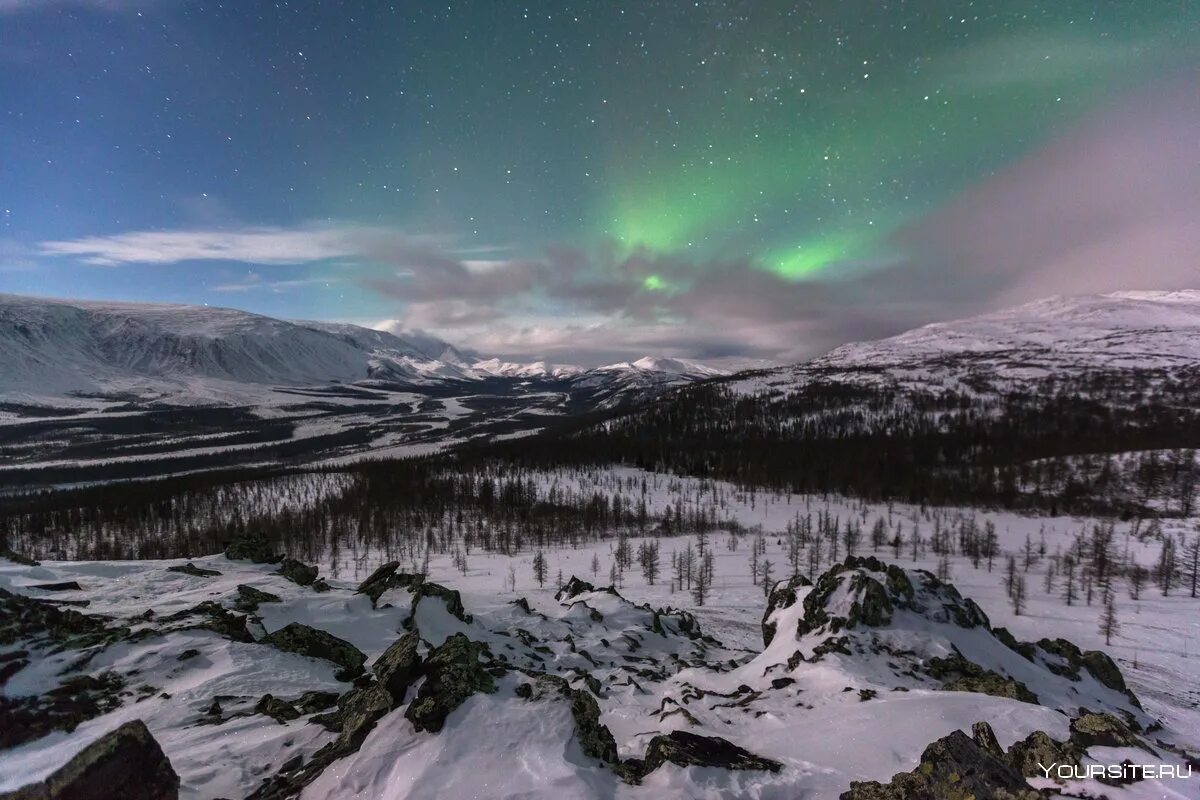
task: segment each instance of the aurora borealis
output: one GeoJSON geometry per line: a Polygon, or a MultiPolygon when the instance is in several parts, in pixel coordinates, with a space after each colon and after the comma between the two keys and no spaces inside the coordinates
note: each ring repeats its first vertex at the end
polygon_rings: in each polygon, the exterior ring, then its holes
{"type": "Polygon", "coordinates": [[[0,291],[230,305],[279,316],[379,321],[426,328],[492,353],[587,361],[652,352],[700,357],[795,358],[835,344],[1050,291],[1165,287],[1195,280],[1194,187],[1199,100],[1200,6],[1187,2],[935,2],[495,2],[359,4],[0,0],[0,149],[0,291]],[[1161,208],[1156,245],[1146,246],[1145,208],[1161,208]],[[1121,262],[1077,264],[1083,252],[1121,254],[1121,262]],[[1055,183],[1056,170],[1086,179],[1055,183]],[[1123,166],[1140,152],[1140,174],[1123,166]]]}

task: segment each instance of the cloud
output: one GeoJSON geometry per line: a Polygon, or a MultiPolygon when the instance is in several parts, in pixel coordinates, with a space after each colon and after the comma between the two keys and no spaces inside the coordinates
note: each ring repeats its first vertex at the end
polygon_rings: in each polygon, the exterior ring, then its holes
{"type": "Polygon", "coordinates": [[[251,272],[238,280],[215,285],[210,288],[214,291],[225,293],[236,293],[258,291],[281,293],[295,289],[310,286],[330,285],[341,282],[339,278],[331,276],[290,279],[266,279],[261,273],[251,272]]]}
{"type": "Polygon", "coordinates": [[[297,264],[351,255],[356,252],[356,234],[364,234],[368,229],[306,227],[294,229],[276,228],[254,228],[231,230],[148,231],[41,243],[40,250],[44,255],[75,256],[90,264],[108,266],[127,264],[169,264],[197,260],[221,260],[260,264],[297,264]]]}

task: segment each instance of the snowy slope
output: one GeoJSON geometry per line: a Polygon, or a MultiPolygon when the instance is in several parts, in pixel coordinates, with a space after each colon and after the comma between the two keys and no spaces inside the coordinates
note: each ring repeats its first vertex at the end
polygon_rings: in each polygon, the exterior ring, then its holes
{"type": "Polygon", "coordinates": [[[738,384],[745,391],[783,388],[798,381],[843,379],[866,382],[887,382],[956,385],[963,375],[983,376],[990,382],[1036,380],[1058,374],[1092,371],[1193,369],[1200,365],[1200,289],[1168,292],[1147,291],[1075,296],[1056,296],[990,314],[920,327],[887,339],[843,345],[812,361],[760,374],[738,384]]]}
{"type": "MultiPolygon", "coordinates": [[[[76,693],[79,702],[102,702],[72,733],[22,734],[0,751],[0,792],[43,778],[91,741],[132,718],[145,721],[181,778],[182,797],[427,798],[837,798],[854,780],[881,780],[913,767],[929,742],[986,719],[1004,749],[1038,731],[1063,742],[1085,707],[1139,729],[1152,721],[1131,699],[1038,645],[1006,644],[974,605],[928,573],[859,560],[831,569],[812,587],[780,583],[767,608],[775,633],[762,649],[732,649],[701,631],[692,615],[633,603],[616,592],[573,581],[553,596],[536,589],[527,603],[472,590],[472,578],[463,578],[465,607],[456,591],[413,583],[392,565],[361,586],[331,579],[327,592],[291,583],[274,568],[215,556],[194,560],[192,574],[177,571],[185,562],[59,562],[30,567],[0,561],[0,587],[27,598],[91,602],[85,613],[107,617],[105,629],[80,636],[81,621],[42,628],[35,620],[47,603],[0,597],[25,611],[16,645],[26,650],[6,677],[3,695],[18,707],[49,713],[61,707],[49,689],[87,674],[102,682],[76,693]],[[269,638],[295,622],[325,632],[358,650],[376,676],[351,683],[328,658],[290,652],[269,638]],[[737,769],[650,759],[656,748],[680,733],[738,751],[751,762],[737,769]],[[381,657],[411,630],[416,636],[417,673],[372,712],[358,704],[384,683],[381,657]],[[992,687],[961,685],[963,665],[985,669],[994,682],[1020,681],[1037,699],[1010,697],[992,687]],[[465,684],[474,687],[453,698],[442,728],[419,728],[417,709],[465,684]],[[434,654],[464,639],[478,644],[451,676],[438,678],[434,654]],[[38,584],[76,580],[80,588],[49,593],[38,584]],[[103,688],[116,675],[130,694],[113,697],[103,688]],[[254,609],[242,605],[248,590],[270,593],[254,609]],[[336,712],[329,695],[318,705],[310,692],[340,694],[336,712]],[[275,697],[282,717],[262,697],[275,697]]],[[[1191,797],[1200,786],[1191,782],[1149,781],[1125,788],[1122,798],[1191,797]]],[[[1176,754],[1154,747],[1153,762],[1180,763],[1176,754]]]]}

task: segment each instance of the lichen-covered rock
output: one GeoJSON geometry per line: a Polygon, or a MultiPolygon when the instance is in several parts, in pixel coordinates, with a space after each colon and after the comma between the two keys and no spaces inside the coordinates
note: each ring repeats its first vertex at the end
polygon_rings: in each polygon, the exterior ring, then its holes
{"type": "Polygon", "coordinates": [[[984,671],[977,675],[965,676],[945,683],[942,688],[948,691],[957,691],[972,692],[1018,700],[1023,702],[1035,704],[1038,702],[1037,696],[1021,682],[1011,678],[1007,678],[993,671],[984,671]]]}
{"type": "Polygon", "coordinates": [[[234,605],[239,611],[248,612],[256,611],[260,603],[276,603],[282,601],[277,595],[263,591],[248,585],[243,584],[237,586],[238,595],[234,605]]]}
{"type": "Polygon", "coordinates": [[[980,721],[973,724],[972,729],[972,739],[983,751],[996,758],[1003,760],[1007,756],[999,743],[991,726],[986,721],[980,721]]]}
{"type": "Polygon", "coordinates": [[[268,635],[263,642],[274,646],[281,650],[330,661],[342,667],[336,677],[340,680],[350,680],[362,673],[366,656],[352,644],[325,631],[299,623],[291,623],[268,635]]]}
{"type": "Polygon", "coordinates": [[[421,663],[417,651],[419,636],[413,631],[400,638],[386,649],[370,667],[377,679],[397,704],[403,702],[407,690],[420,674],[421,663]]]}
{"type": "Polygon", "coordinates": [[[300,561],[289,557],[283,559],[280,565],[279,574],[289,580],[301,586],[310,586],[317,580],[319,569],[315,566],[307,565],[300,561]]]}
{"type": "Polygon", "coordinates": [[[270,694],[265,694],[260,699],[254,709],[256,713],[263,714],[272,718],[282,724],[298,718],[300,714],[293,705],[277,698],[270,694]]]}
{"type": "Polygon", "coordinates": [[[247,533],[236,537],[227,543],[224,553],[226,557],[232,560],[244,559],[256,563],[278,563],[283,557],[276,552],[272,543],[263,534],[247,533]]]}
{"type": "Polygon", "coordinates": [[[391,695],[380,684],[372,684],[364,688],[356,688],[345,694],[338,702],[341,718],[341,732],[338,742],[339,749],[348,752],[358,748],[379,719],[394,707],[391,695]]]}
{"type": "Polygon", "coordinates": [[[648,774],[667,762],[682,766],[694,766],[715,767],[733,770],[759,770],[777,772],[783,767],[780,763],[754,754],[720,737],[704,736],[680,730],[676,730],[664,735],[657,735],[651,739],[642,763],[641,774],[648,774]]]}
{"type": "Polygon", "coordinates": [[[620,761],[615,740],[610,730],[600,722],[600,710],[596,700],[590,693],[580,690],[575,690],[570,693],[571,703],[571,712],[575,722],[576,734],[582,750],[585,754],[614,766],[620,761]]]}
{"type": "Polygon", "coordinates": [[[485,644],[474,642],[461,633],[456,633],[430,652],[424,664],[425,680],[405,714],[417,730],[437,732],[443,728],[447,716],[473,694],[480,692],[492,693],[496,691],[494,678],[479,661],[480,655],[487,649],[485,644]]]}
{"type": "Polygon", "coordinates": [[[177,800],[180,780],[162,750],[141,719],[125,723],[91,743],[63,766],[41,782],[25,786],[11,793],[0,793],[0,800],[177,800]]]}
{"type": "Polygon", "coordinates": [[[167,571],[190,575],[196,577],[212,577],[221,575],[220,571],[196,567],[192,562],[188,562],[184,565],[168,567],[167,571]]]}
{"type": "Polygon", "coordinates": [[[1088,748],[1094,746],[1125,747],[1134,747],[1142,749],[1149,749],[1124,723],[1111,715],[1103,713],[1085,713],[1071,721],[1071,741],[1082,748],[1088,748]]]}
{"type": "Polygon", "coordinates": [[[842,800],[1042,800],[1043,794],[1031,788],[1020,774],[1005,762],[987,752],[961,731],[956,731],[930,744],[922,754],[919,766],[911,772],[897,773],[887,785],[876,782],[855,782],[840,796],[842,800]]]}
{"type": "Polygon", "coordinates": [[[1078,764],[1081,752],[1070,743],[1058,742],[1043,731],[1037,730],[1028,735],[1025,739],[1015,742],[1008,750],[1007,761],[1016,770],[1027,777],[1045,777],[1045,772],[1038,766],[1047,767],[1053,764],[1078,764]]]}

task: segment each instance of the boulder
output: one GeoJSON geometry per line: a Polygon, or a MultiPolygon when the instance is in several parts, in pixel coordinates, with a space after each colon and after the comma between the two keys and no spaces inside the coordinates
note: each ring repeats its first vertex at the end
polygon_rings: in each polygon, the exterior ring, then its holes
{"type": "Polygon", "coordinates": [[[235,602],[235,608],[240,611],[247,612],[256,611],[260,603],[276,603],[281,601],[280,597],[271,593],[260,590],[248,585],[243,584],[237,586],[238,597],[235,602]]]}
{"type": "Polygon", "coordinates": [[[254,709],[256,713],[263,714],[272,718],[281,724],[298,718],[300,714],[293,705],[277,698],[270,694],[265,694],[260,699],[254,709]]]}
{"type": "Polygon", "coordinates": [[[47,592],[74,591],[82,591],[81,585],[75,581],[64,581],[62,582],[36,584],[31,584],[24,588],[35,589],[47,592]]]}
{"type": "Polygon", "coordinates": [[[352,644],[325,631],[299,623],[292,623],[266,636],[263,642],[274,646],[281,650],[330,661],[342,667],[336,676],[339,680],[351,680],[361,674],[367,657],[352,644]]]}
{"type": "Polygon", "coordinates": [[[136,720],[124,724],[93,742],[43,781],[25,786],[11,793],[0,793],[0,800],[175,800],[178,796],[180,780],[161,748],[142,721],[136,720]]]}
{"type": "Polygon", "coordinates": [[[460,633],[456,633],[428,654],[424,667],[425,680],[405,714],[417,730],[436,732],[441,730],[448,715],[470,696],[478,692],[494,693],[496,689],[493,677],[478,660],[486,649],[486,645],[472,641],[460,633]]]}
{"type": "Polygon", "coordinates": [[[1148,750],[1150,749],[1121,721],[1109,714],[1088,712],[1071,721],[1071,741],[1084,749],[1095,746],[1122,747],[1132,747],[1148,750]]]}
{"type": "Polygon", "coordinates": [[[316,566],[307,565],[300,561],[292,558],[284,558],[280,565],[279,574],[297,584],[301,586],[311,586],[316,580],[319,572],[316,566]]]}
{"type": "Polygon", "coordinates": [[[420,673],[421,662],[417,652],[419,637],[417,633],[411,632],[400,638],[386,649],[371,666],[371,670],[375,675],[380,684],[389,693],[396,704],[402,703],[408,688],[416,679],[420,673]]]}
{"type": "Polygon", "coordinates": [[[600,722],[600,711],[597,701],[589,692],[574,689],[571,693],[571,711],[575,722],[576,732],[581,748],[585,754],[614,766],[619,763],[619,759],[616,742],[610,730],[600,722]]]}
{"type": "Polygon", "coordinates": [[[559,588],[555,595],[555,599],[560,602],[564,601],[584,593],[595,591],[595,587],[588,582],[572,576],[565,585],[559,588]]]}
{"type": "Polygon", "coordinates": [[[1039,767],[1048,767],[1054,764],[1078,764],[1081,753],[1069,743],[1062,743],[1055,740],[1043,731],[1037,730],[1028,735],[1025,739],[1014,743],[1008,750],[1007,761],[1016,770],[1024,776],[1033,777],[1044,777],[1045,773],[1039,767]]]}
{"type": "Polygon", "coordinates": [[[396,561],[391,561],[380,566],[357,587],[356,592],[364,594],[370,597],[373,605],[377,600],[388,587],[388,581],[401,565],[396,561]]]}

